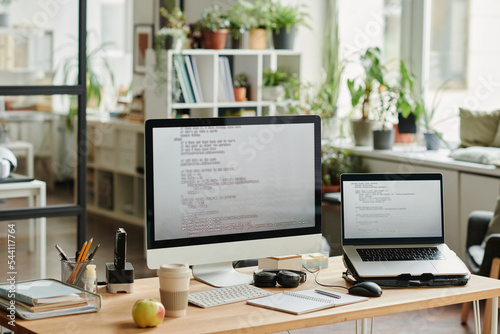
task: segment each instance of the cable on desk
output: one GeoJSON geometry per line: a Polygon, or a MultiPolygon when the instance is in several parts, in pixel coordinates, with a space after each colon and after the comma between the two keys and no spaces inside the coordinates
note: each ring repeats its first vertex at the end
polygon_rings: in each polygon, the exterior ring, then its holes
{"type": "Polygon", "coordinates": [[[316,269],[318,270],[312,271],[303,266],[303,270],[304,269],[308,272],[312,274],[315,274],[315,283],[321,286],[328,287],[333,287],[342,288],[348,290],[348,288],[344,286],[336,285],[331,285],[319,282],[318,280],[318,276],[321,269],[321,268],[316,269]]]}

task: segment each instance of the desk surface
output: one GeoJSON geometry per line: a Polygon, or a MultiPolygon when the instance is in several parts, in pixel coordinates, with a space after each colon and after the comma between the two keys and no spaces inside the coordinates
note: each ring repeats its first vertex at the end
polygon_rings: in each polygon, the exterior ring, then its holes
{"type": "MultiPolygon", "coordinates": [[[[437,307],[500,296],[500,281],[472,275],[470,282],[465,287],[438,288],[385,289],[381,298],[372,298],[365,302],[328,309],[297,316],[277,311],[251,306],[241,302],[205,309],[189,305],[186,316],[181,318],[166,318],[160,326],[146,329],[148,333],[163,333],[167,331],[173,333],[230,333],[238,332],[251,333],[274,332],[316,326],[429,308],[437,307]]],[[[146,331],[138,329],[132,320],[131,309],[136,299],[149,297],[159,299],[159,283],[157,278],[136,279],[133,294],[108,294],[102,286],[98,292],[103,295],[103,306],[101,311],[96,313],[31,321],[16,320],[16,333],[68,333],[76,330],[83,333],[133,333],[146,331]]],[[[345,269],[339,256],[330,259],[329,268],[321,270],[318,277],[319,282],[329,284],[346,285],[340,274],[345,269]]],[[[194,280],[191,283],[191,291],[205,290],[211,287],[194,280]]],[[[317,287],[310,273],[307,282],[295,289],[307,289],[317,287]]],[[[0,312],[0,322],[5,325],[7,320],[5,312],[0,312]]],[[[279,288],[269,289],[276,293],[284,291],[279,288]]],[[[254,268],[247,268],[241,271],[251,273],[254,268]]],[[[340,288],[324,288],[343,292],[340,288]]]]}

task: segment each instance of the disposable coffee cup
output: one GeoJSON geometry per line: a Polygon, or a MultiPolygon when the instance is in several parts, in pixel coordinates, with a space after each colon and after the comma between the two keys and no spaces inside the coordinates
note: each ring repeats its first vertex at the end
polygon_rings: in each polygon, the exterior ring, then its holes
{"type": "Polygon", "coordinates": [[[189,285],[191,277],[191,270],[186,264],[164,264],[157,271],[160,284],[160,293],[161,301],[165,308],[165,315],[169,317],[180,317],[185,316],[188,304],[189,285]]]}

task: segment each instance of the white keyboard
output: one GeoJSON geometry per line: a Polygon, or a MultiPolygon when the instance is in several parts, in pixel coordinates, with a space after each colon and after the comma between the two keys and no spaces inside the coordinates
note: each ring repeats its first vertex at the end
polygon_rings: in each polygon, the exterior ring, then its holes
{"type": "Polygon", "coordinates": [[[272,294],[272,293],[252,285],[245,284],[236,285],[227,287],[217,288],[197,292],[189,293],[188,302],[204,308],[237,302],[266,296],[272,294]]]}

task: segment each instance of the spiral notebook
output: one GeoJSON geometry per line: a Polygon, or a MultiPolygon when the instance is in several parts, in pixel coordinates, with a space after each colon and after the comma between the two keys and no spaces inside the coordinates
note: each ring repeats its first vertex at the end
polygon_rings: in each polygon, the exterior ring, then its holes
{"type": "Polygon", "coordinates": [[[326,296],[317,292],[313,289],[309,290],[299,291],[294,292],[290,291],[285,291],[285,292],[247,301],[247,304],[281,311],[297,315],[311,312],[333,307],[345,305],[365,301],[369,299],[366,297],[361,297],[335,292],[340,298],[335,298],[326,296]]]}

